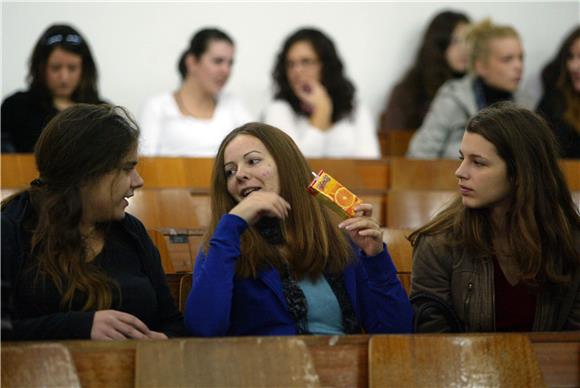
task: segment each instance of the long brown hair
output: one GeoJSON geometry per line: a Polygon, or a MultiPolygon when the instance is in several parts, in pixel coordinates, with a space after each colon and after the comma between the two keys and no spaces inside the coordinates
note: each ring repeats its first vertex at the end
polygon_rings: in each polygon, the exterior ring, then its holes
{"type": "MultiPolygon", "coordinates": [[[[567,284],[570,280],[571,269],[580,264],[580,256],[576,249],[575,234],[580,231],[580,216],[558,164],[556,141],[546,122],[537,114],[508,102],[495,104],[481,111],[468,122],[466,131],[480,135],[493,144],[499,155],[506,164],[508,178],[512,185],[506,222],[507,240],[510,251],[522,272],[524,282],[530,285],[539,286],[547,283],[558,284],[567,284]]],[[[449,245],[454,248],[463,249],[471,254],[493,256],[492,233],[489,208],[478,209],[466,208],[458,197],[429,222],[411,234],[409,238],[414,247],[423,236],[444,234],[449,245]]]]}
{"type": "Polygon", "coordinates": [[[580,25],[570,32],[560,47],[556,56],[542,71],[542,81],[545,92],[555,92],[557,100],[554,103],[558,110],[559,117],[569,124],[575,129],[577,133],[580,133],[580,94],[574,89],[570,73],[567,68],[567,62],[571,55],[571,48],[575,41],[580,38],[580,25]]]}
{"type": "MultiPolygon", "coordinates": [[[[39,177],[28,190],[34,214],[24,226],[32,232],[31,255],[35,257],[37,281],[47,278],[53,282],[61,295],[61,306],[70,308],[77,291],[86,296],[83,311],[110,308],[112,303],[112,289],[117,286],[101,271],[87,262],[87,246],[79,230],[82,214],[80,187],[93,181],[108,173],[120,168],[123,160],[138,144],[139,129],[124,108],[105,105],[76,104],[55,116],[43,131],[35,147],[35,156],[39,177]]],[[[11,201],[12,197],[2,203],[3,209],[11,201]]]]}
{"type": "Polygon", "coordinates": [[[451,43],[455,28],[462,23],[466,24],[470,22],[468,16],[462,13],[451,11],[444,11],[437,14],[430,22],[424,34],[421,45],[417,53],[413,64],[396,87],[408,92],[402,94],[400,102],[405,119],[404,128],[392,128],[396,129],[416,129],[421,125],[429,105],[442,84],[455,76],[454,71],[447,62],[446,55],[447,50],[451,43]]]}
{"type": "Polygon", "coordinates": [[[237,203],[227,190],[227,185],[224,167],[224,152],[229,143],[239,135],[253,136],[262,142],[274,159],[279,173],[280,194],[292,207],[287,219],[282,223],[282,232],[286,240],[286,246],[289,257],[282,257],[279,251],[265,241],[253,227],[243,234],[241,240],[241,256],[236,269],[238,275],[244,277],[256,277],[259,270],[267,265],[271,265],[280,270],[285,270],[288,261],[290,273],[299,278],[305,276],[316,278],[325,271],[337,273],[343,270],[353,257],[353,253],[346,236],[336,227],[339,221],[333,213],[321,205],[308,193],[306,189],[311,180],[311,171],[306,160],[292,139],[284,132],[274,127],[261,123],[249,123],[230,132],[222,142],[218,151],[213,168],[211,204],[212,212],[211,220],[205,239],[206,253],[209,246],[209,242],[221,217],[232,209],[237,203]]]}

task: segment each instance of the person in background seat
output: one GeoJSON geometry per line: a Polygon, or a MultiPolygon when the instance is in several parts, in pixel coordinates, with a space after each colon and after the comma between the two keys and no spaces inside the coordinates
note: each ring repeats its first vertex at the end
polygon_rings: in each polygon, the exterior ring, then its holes
{"type": "Polygon", "coordinates": [[[192,38],[188,47],[180,57],[178,67],[182,82],[178,90],[150,98],[143,105],[139,118],[142,134],[142,142],[141,154],[148,156],[214,157],[222,139],[232,129],[252,120],[239,98],[222,91],[230,77],[233,67],[235,49],[233,39],[223,31],[213,28],[205,28],[196,32],[192,38]]]}
{"type": "Polygon", "coordinates": [[[518,90],[523,72],[524,51],[519,35],[513,27],[493,24],[489,19],[470,27],[466,37],[469,49],[469,74],[460,79],[447,81],[438,91],[421,126],[410,141],[407,157],[421,159],[456,158],[467,121],[483,108],[499,101],[514,101],[523,107],[530,109],[534,109],[534,101],[526,94],[518,90]]]}
{"type": "Polygon", "coordinates": [[[2,152],[32,153],[37,140],[46,124],[59,112],[77,103],[99,104],[103,102],[99,95],[97,84],[98,77],[97,68],[86,39],[74,28],[68,25],[52,25],[41,35],[34,48],[30,61],[28,76],[29,87],[27,91],[15,93],[4,100],[1,107],[2,152]]]}
{"type": "Polygon", "coordinates": [[[465,34],[470,20],[465,14],[451,11],[445,11],[437,14],[432,20],[427,28],[413,64],[401,80],[393,89],[382,117],[380,131],[386,135],[390,130],[417,130],[421,125],[431,103],[440,86],[447,80],[460,78],[464,76],[467,70],[468,56],[465,34]]]}
{"type": "Polygon", "coordinates": [[[371,159],[380,157],[380,149],[374,121],[369,111],[363,103],[355,100],[355,87],[351,81],[346,78],[343,63],[332,40],[320,30],[312,28],[302,28],[290,35],[285,41],[274,66],[273,77],[275,88],[274,100],[266,109],[263,116],[263,121],[287,132],[297,144],[307,158],[354,158],[371,159]]]}
{"type": "Polygon", "coordinates": [[[576,27],[565,39],[556,56],[543,70],[542,77],[544,93],[536,110],[545,117],[554,131],[560,147],[562,158],[580,159],[580,27],[576,27]]]}

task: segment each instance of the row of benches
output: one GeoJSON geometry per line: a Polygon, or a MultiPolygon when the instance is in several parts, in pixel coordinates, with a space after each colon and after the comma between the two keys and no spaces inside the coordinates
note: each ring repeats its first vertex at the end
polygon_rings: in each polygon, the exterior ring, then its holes
{"type": "Polygon", "coordinates": [[[321,386],[344,387],[380,387],[385,386],[408,387],[491,386],[533,387],[546,386],[577,386],[580,380],[580,333],[563,333],[491,334],[457,335],[385,335],[270,337],[247,337],[204,339],[195,338],[160,341],[64,341],[49,343],[2,343],[2,387],[36,386],[100,387],[107,386],[123,387],[244,386],[262,387],[281,386],[317,387],[321,386]]]}
{"type": "MultiPolygon", "coordinates": [[[[387,159],[377,160],[334,159],[308,159],[313,171],[323,169],[355,192],[362,191],[369,194],[374,190],[378,193],[384,193],[389,190],[457,190],[457,180],[453,174],[460,162],[452,160],[416,160],[397,157],[392,157],[387,159]]],[[[186,188],[204,191],[209,189],[213,159],[205,158],[189,158],[145,157],[140,159],[138,170],[144,179],[146,188],[186,188]]],[[[5,188],[18,188],[28,186],[29,182],[38,176],[33,156],[29,154],[3,154],[0,159],[1,169],[0,187],[5,188]]],[[[580,160],[562,160],[560,164],[571,191],[580,191],[580,160]]]]}

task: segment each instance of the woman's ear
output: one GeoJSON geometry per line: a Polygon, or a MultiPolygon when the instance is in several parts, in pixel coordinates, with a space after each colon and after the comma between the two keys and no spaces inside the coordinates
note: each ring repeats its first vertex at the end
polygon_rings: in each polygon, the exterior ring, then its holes
{"type": "Polygon", "coordinates": [[[475,60],[474,65],[474,69],[477,75],[482,76],[480,77],[486,78],[488,74],[487,59],[485,58],[480,58],[475,60]]]}
{"type": "Polygon", "coordinates": [[[194,55],[190,53],[188,53],[185,58],[185,65],[187,72],[187,74],[194,74],[196,71],[197,66],[198,62],[194,55]]]}

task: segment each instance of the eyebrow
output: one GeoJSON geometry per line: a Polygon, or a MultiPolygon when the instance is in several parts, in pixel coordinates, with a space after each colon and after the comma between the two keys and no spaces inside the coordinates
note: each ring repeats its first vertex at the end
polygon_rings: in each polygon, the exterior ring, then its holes
{"type": "MultiPolygon", "coordinates": [[[[250,154],[255,152],[261,154],[263,153],[258,150],[252,150],[243,155],[243,158],[245,158],[250,154]]],[[[225,167],[231,164],[233,164],[235,163],[231,161],[229,162],[224,163],[224,167],[225,167]]]]}
{"type": "MultiPolygon", "coordinates": [[[[468,156],[475,158],[482,158],[488,160],[489,160],[489,158],[483,155],[479,154],[475,154],[471,153],[473,154],[468,154],[468,156]]],[[[459,154],[462,156],[465,156],[461,150],[459,150],[459,154]]]]}

